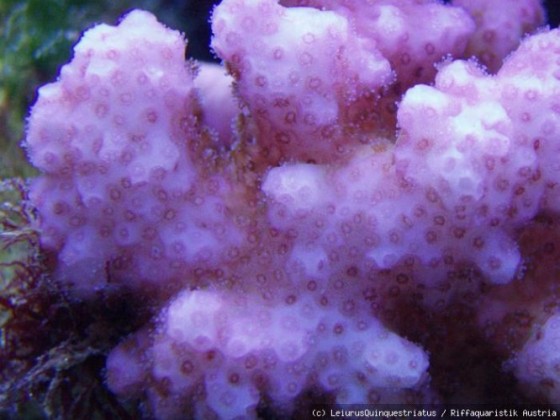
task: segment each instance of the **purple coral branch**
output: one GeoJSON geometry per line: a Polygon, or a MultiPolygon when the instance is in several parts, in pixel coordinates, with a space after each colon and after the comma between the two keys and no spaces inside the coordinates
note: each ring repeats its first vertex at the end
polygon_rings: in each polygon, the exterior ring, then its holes
{"type": "MultiPolygon", "coordinates": [[[[413,401],[425,403],[438,399],[438,389],[429,385],[429,355],[423,348],[393,331],[384,310],[407,316],[412,305],[437,310],[452,304],[460,289],[488,282],[508,287],[520,273],[524,249],[519,246],[521,234],[539,213],[558,213],[558,98],[560,38],[558,30],[543,30],[519,43],[522,36],[542,24],[543,11],[538,1],[516,1],[499,20],[491,17],[503,2],[444,5],[438,1],[381,0],[376,2],[316,0],[305,1],[225,0],[213,11],[213,47],[227,68],[184,65],[184,40],[145,12],[133,11],[116,27],[102,25],[87,31],[58,82],[42,87],[30,117],[26,144],[31,162],[45,173],[35,182],[30,199],[39,211],[43,246],[59,253],[54,278],[82,299],[107,287],[108,277],[120,287],[151,295],[163,309],[151,329],[142,330],[116,348],[108,358],[108,385],[121,396],[145,396],[156,418],[172,418],[185,412],[198,417],[212,412],[219,417],[253,416],[265,397],[278,410],[292,410],[308,389],[320,389],[339,403],[410,402],[409,390],[421,391],[413,401]],[[475,53],[486,66],[464,60],[475,53]],[[462,280],[464,269],[475,273],[462,280]]],[[[536,383],[539,375],[522,369],[536,359],[548,364],[549,344],[526,344],[518,360],[520,381],[536,383]]],[[[486,311],[481,317],[499,322],[498,314],[486,311]]],[[[556,394],[543,390],[551,401],[556,394]]]]}

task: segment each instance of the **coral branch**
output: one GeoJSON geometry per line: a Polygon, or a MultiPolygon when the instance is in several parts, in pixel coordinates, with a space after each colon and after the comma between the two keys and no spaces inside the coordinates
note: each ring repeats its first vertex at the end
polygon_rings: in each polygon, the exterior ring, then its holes
{"type": "MultiPolygon", "coordinates": [[[[456,369],[463,382],[484,356],[502,385],[515,375],[524,384],[557,383],[558,377],[536,368],[554,365],[556,315],[547,321],[559,298],[557,261],[531,242],[539,240],[542,216],[558,220],[560,173],[560,29],[543,29],[525,37],[542,23],[543,11],[538,1],[519,0],[499,19],[491,18],[504,3],[456,2],[452,5],[433,0],[223,0],[212,15],[213,47],[224,66],[184,62],[185,42],[180,34],[162,26],[147,12],[133,11],[116,26],[100,25],[86,32],[58,81],[42,88],[30,115],[26,144],[31,162],[44,173],[34,182],[29,200],[37,209],[42,248],[52,254],[54,284],[84,301],[130,292],[146,301],[142,319],[159,312],[143,329],[125,339],[107,357],[107,384],[120,397],[144,400],[155,418],[257,417],[269,409],[288,416],[313,403],[314,396],[331,403],[428,403],[459,400],[449,369],[456,369]],[[530,326],[544,324],[542,338],[530,338],[530,326]],[[459,347],[476,339],[483,344],[464,353],[459,347]],[[531,261],[540,261],[546,268],[531,268],[531,261]]],[[[547,241],[558,247],[558,224],[551,222],[547,241]]],[[[543,390],[544,398],[553,402],[558,393],[543,390]]]]}

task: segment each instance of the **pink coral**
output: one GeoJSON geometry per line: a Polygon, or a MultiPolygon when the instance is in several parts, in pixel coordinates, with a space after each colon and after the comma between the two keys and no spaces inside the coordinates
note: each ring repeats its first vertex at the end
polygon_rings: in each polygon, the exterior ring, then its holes
{"type": "Polygon", "coordinates": [[[233,95],[233,78],[227,73],[223,67],[216,64],[204,63],[200,63],[198,73],[194,81],[194,86],[199,92],[203,92],[199,99],[201,108],[202,122],[205,126],[212,130],[219,148],[230,148],[236,139],[236,121],[239,111],[239,106],[233,95]]]}
{"type": "Polygon", "coordinates": [[[392,80],[391,67],[371,41],[356,34],[347,19],[343,15],[306,8],[284,8],[272,0],[262,1],[225,1],[215,11],[213,17],[213,48],[228,64],[228,68],[237,80],[237,94],[250,109],[256,128],[256,134],[261,140],[261,152],[272,162],[280,162],[287,159],[329,161],[345,155],[347,144],[351,139],[344,131],[344,108],[367,95],[375,95],[375,91],[392,80]]]}
{"type": "MultiPolygon", "coordinates": [[[[538,119],[553,134],[559,125],[558,115],[549,101],[556,95],[547,86],[556,83],[557,66],[552,58],[518,70],[513,69],[521,56],[540,48],[541,53],[558,43],[558,32],[531,37],[510,59],[496,78],[487,77],[474,63],[456,61],[442,68],[438,74],[434,87],[419,85],[407,91],[399,107],[398,122],[401,129],[394,147],[385,153],[359,155],[346,166],[329,170],[306,164],[288,165],[272,169],[264,180],[263,189],[273,200],[269,217],[276,227],[286,229],[302,225],[300,241],[311,243],[320,254],[328,255],[336,249],[345,249],[345,260],[353,246],[358,251],[357,261],[371,260],[380,268],[391,267],[405,257],[419,258],[422,264],[442,265],[445,259],[472,260],[493,282],[504,283],[510,281],[521,258],[511,235],[514,229],[533,218],[540,207],[549,208],[549,193],[544,191],[545,183],[555,190],[557,174],[548,160],[549,154],[542,155],[528,135],[527,124],[531,122],[515,111],[520,107],[526,110],[529,96],[540,97],[538,119]],[[519,72],[543,73],[529,88],[520,79],[519,72]],[[516,95],[517,102],[506,101],[511,95],[516,95]],[[325,220],[319,224],[315,221],[321,218],[325,220]]],[[[556,151],[557,141],[550,136],[546,146],[556,151]]]]}
{"type": "Polygon", "coordinates": [[[543,395],[545,399],[557,403],[560,399],[560,395],[557,384],[560,382],[560,374],[559,370],[560,362],[560,315],[557,314],[550,317],[543,326],[536,336],[529,340],[517,356],[515,361],[517,377],[521,380],[523,384],[529,388],[531,393],[539,393],[543,395]]]}
{"type": "Polygon", "coordinates": [[[477,26],[476,31],[470,39],[467,48],[467,53],[477,56],[484,65],[492,72],[498,71],[507,55],[517,47],[523,34],[531,32],[544,24],[544,16],[540,0],[518,0],[514,1],[504,0],[487,1],[483,0],[453,0],[453,5],[464,8],[474,19],[477,26]]]}
{"type": "MultiPolygon", "coordinates": [[[[542,213],[558,214],[558,168],[560,30],[543,31],[525,39],[492,76],[474,61],[455,60],[478,51],[476,25],[463,9],[428,0],[328,1],[225,0],[213,12],[214,47],[230,75],[221,66],[184,64],[184,40],[145,12],[133,11],[116,27],[101,25],[87,32],[57,82],[42,88],[29,120],[27,145],[31,161],[45,173],[34,184],[31,199],[39,211],[43,246],[56,254],[55,278],[75,293],[89,293],[117,285],[151,297],[158,314],[149,326],[124,340],[107,358],[108,386],[121,397],[145,398],[155,418],[173,418],[184,414],[229,418],[258,415],[265,401],[279,412],[291,414],[312,390],[337,403],[432,402],[442,390],[442,345],[432,345],[434,321],[443,318],[441,329],[462,310],[477,328],[498,330],[519,303],[513,298],[522,278],[535,282],[525,265],[532,256],[525,239],[539,236],[535,219],[542,213]],[[491,302],[479,311],[478,302],[491,302]]],[[[534,354],[549,364],[549,338],[540,344],[527,343],[516,360],[519,379],[530,384],[541,377],[526,373],[534,354]]],[[[505,360],[524,345],[521,337],[503,351],[505,360]]],[[[460,338],[463,325],[451,324],[450,340],[460,338]]],[[[492,50],[502,58],[516,42],[492,50]]],[[[487,341],[500,348],[494,335],[487,333],[487,341]]],[[[536,293],[534,307],[548,299],[536,293]]],[[[532,2],[534,17],[543,14],[532,2]]],[[[540,21],[529,18],[531,30],[540,21]]],[[[523,36],[515,29],[515,42],[523,36]]]]}
{"type": "Polygon", "coordinates": [[[317,386],[336,393],[339,402],[349,403],[364,402],[370,389],[414,387],[422,380],[427,367],[427,357],[421,349],[387,330],[376,321],[364,316],[359,319],[344,319],[337,312],[315,304],[311,296],[305,296],[291,303],[273,306],[255,302],[240,296],[227,298],[208,291],[196,291],[180,294],[164,313],[155,335],[141,332],[118,347],[108,359],[109,385],[115,392],[133,395],[141,390],[148,374],[157,385],[167,389],[164,393],[151,389],[150,400],[158,418],[173,418],[186,410],[196,412],[209,408],[223,418],[235,418],[253,414],[261,396],[266,395],[284,409],[291,409],[294,399],[307,387],[317,386]],[[133,354],[140,350],[149,361],[146,365],[133,354]],[[194,399],[193,391],[200,383],[204,384],[198,398],[194,399]],[[177,395],[192,397],[175,403],[177,395]]]}
{"type": "Polygon", "coordinates": [[[436,73],[434,65],[449,54],[457,58],[462,57],[470,36],[473,34],[475,28],[473,22],[465,11],[457,7],[451,7],[436,0],[387,0],[371,1],[349,0],[282,0],[281,3],[288,5],[309,6],[320,9],[332,10],[347,18],[360,36],[374,41],[374,45],[390,62],[392,67],[397,74],[397,84],[403,90],[414,84],[430,82],[436,73]]]}
{"type": "Polygon", "coordinates": [[[196,261],[200,264],[222,252],[227,242],[233,246],[239,242],[240,234],[232,227],[224,197],[231,188],[226,179],[207,173],[199,154],[210,137],[198,124],[199,107],[194,86],[194,71],[184,63],[185,42],[178,33],[164,28],[147,12],[135,11],[127,16],[118,27],[101,25],[87,32],[76,48],[74,60],[62,69],[59,81],[41,88],[30,118],[26,143],[31,162],[47,174],[36,182],[31,195],[42,216],[43,244],[59,251],[58,277],[85,290],[105,287],[108,272],[113,278],[135,288],[142,284],[169,282],[182,278],[186,262],[196,261]]]}

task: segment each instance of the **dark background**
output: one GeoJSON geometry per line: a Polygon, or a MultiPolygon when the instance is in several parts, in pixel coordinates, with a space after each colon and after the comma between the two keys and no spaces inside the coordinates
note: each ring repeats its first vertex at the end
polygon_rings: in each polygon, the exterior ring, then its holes
{"type": "Polygon", "coordinates": [[[560,21],[560,0],[546,0],[544,3],[546,8],[548,12],[548,17],[549,23],[551,27],[556,27],[559,25],[560,21]]]}

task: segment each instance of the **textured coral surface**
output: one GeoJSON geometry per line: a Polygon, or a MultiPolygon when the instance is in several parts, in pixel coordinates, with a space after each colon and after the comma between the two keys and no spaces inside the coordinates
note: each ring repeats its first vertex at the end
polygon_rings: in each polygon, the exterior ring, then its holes
{"type": "Polygon", "coordinates": [[[118,396],[146,401],[147,414],[159,418],[252,417],[273,411],[288,416],[313,402],[356,403],[558,402],[557,338],[558,227],[560,167],[560,30],[542,28],[544,12],[538,0],[442,3],[435,0],[330,1],[225,0],[212,12],[213,47],[223,66],[185,62],[185,42],[178,32],[165,28],[149,12],[133,11],[116,26],[100,25],[86,32],[56,82],[42,87],[30,115],[25,145],[32,163],[43,172],[32,186],[31,202],[38,209],[42,247],[53,255],[53,280],[75,299],[93,299],[100,294],[128,292],[148,298],[152,321],[112,350],[107,359],[107,384],[118,396]]]}

